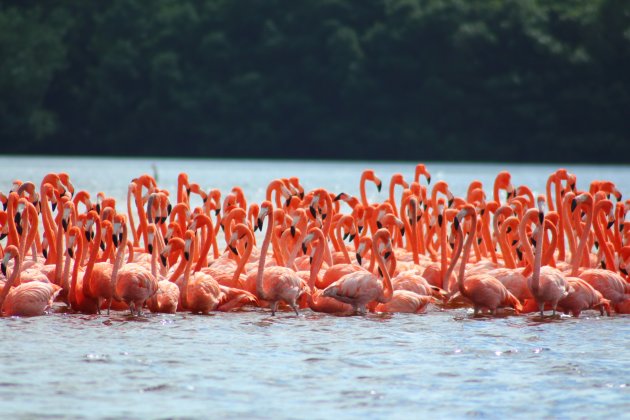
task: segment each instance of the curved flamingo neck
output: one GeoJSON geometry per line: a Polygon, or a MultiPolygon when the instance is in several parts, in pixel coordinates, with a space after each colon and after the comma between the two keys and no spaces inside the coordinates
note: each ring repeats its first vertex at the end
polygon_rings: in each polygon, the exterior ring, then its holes
{"type": "Polygon", "coordinates": [[[112,293],[115,294],[115,287],[117,279],[118,273],[123,264],[125,249],[127,241],[127,230],[126,219],[122,224],[122,239],[117,248],[116,252],[116,256],[112,270],[112,274],[110,282],[110,290],[112,290],[112,293]]]}
{"type": "Polygon", "coordinates": [[[182,281],[181,291],[182,303],[185,309],[189,308],[187,299],[188,295],[188,287],[191,274],[192,270],[192,265],[196,255],[196,248],[194,245],[195,238],[194,235],[188,235],[187,238],[191,240],[190,253],[185,265],[184,272],[183,283],[182,281]]]}
{"type": "Polygon", "coordinates": [[[8,203],[8,209],[7,207],[8,221],[7,219],[9,229],[8,236],[7,245],[15,245],[17,248],[19,245],[19,237],[17,232],[17,228],[15,222],[16,208],[17,202],[19,199],[18,194],[13,192],[9,194],[8,203]]]}
{"type": "Polygon", "coordinates": [[[523,276],[527,277],[531,273],[534,268],[534,259],[535,259],[531,244],[528,240],[526,228],[527,226],[533,218],[537,217],[538,211],[537,209],[528,209],[520,222],[519,227],[519,238],[522,250],[524,257],[528,264],[522,272],[523,276]]]}
{"type": "MultiPolygon", "coordinates": [[[[347,264],[351,264],[351,260],[346,246],[345,245],[341,232],[342,227],[345,223],[345,219],[343,217],[339,219],[334,232],[337,240],[338,246],[344,258],[344,262],[347,264]]],[[[322,252],[324,249],[322,245],[322,252]]],[[[324,243],[322,240],[322,244],[324,243]]],[[[323,232],[322,235],[323,238],[323,232]]]]}
{"type": "MultiPolygon", "coordinates": [[[[506,267],[512,269],[516,268],[516,264],[514,258],[512,254],[511,248],[508,242],[507,233],[507,229],[511,226],[512,222],[508,219],[506,219],[499,229],[498,239],[500,248],[501,248],[504,263],[506,267]]],[[[519,219],[513,218],[511,220],[517,221],[519,219]]]]}
{"type": "MultiPolygon", "coordinates": [[[[462,260],[460,264],[458,279],[458,287],[460,292],[463,296],[468,297],[468,294],[464,286],[464,281],[466,265],[468,261],[473,243],[475,239],[475,235],[477,223],[477,217],[474,209],[470,212],[471,220],[471,227],[463,247],[463,251],[462,260]]],[[[463,239],[463,232],[462,237],[463,239]]]]}
{"type": "Polygon", "coordinates": [[[543,230],[544,244],[543,250],[542,265],[547,265],[555,267],[554,254],[556,250],[558,233],[556,225],[549,220],[545,220],[545,229],[543,230]],[[551,234],[551,238],[549,241],[547,238],[546,231],[549,231],[551,234]]]}
{"type": "Polygon", "coordinates": [[[45,184],[45,190],[42,191],[41,197],[41,207],[42,219],[44,230],[48,243],[48,254],[46,259],[46,263],[49,264],[56,260],[56,256],[58,251],[56,247],[55,225],[47,196],[52,192],[52,186],[49,184],[45,184]]]}
{"type": "Polygon", "coordinates": [[[315,249],[315,254],[311,263],[309,279],[308,285],[312,293],[315,289],[315,284],[318,274],[321,269],[324,259],[324,248],[326,241],[325,237],[320,229],[313,229],[312,232],[314,235],[314,240],[317,245],[315,249]]]}
{"type": "MultiPolygon", "coordinates": [[[[5,299],[14,283],[18,280],[20,275],[21,269],[21,260],[17,248],[13,245],[12,256],[14,262],[12,271],[10,277],[9,275],[2,290],[0,293],[0,317],[2,314],[2,309],[5,299]]],[[[9,252],[9,246],[6,247],[5,253],[9,252]]]]}
{"type": "Polygon", "coordinates": [[[94,220],[95,228],[95,235],[92,239],[88,262],[85,270],[83,278],[82,291],[84,295],[89,295],[89,283],[98,254],[100,241],[102,236],[102,228],[100,218],[96,217],[94,220]]]}
{"type": "MultiPolygon", "coordinates": [[[[70,289],[68,295],[68,299],[71,305],[71,306],[75,306],[78,301],[77,295],[83,292],[83,288],[82,289],[81,291],[77,290],[78,274],[82,259],[84,251],[84,239],[79,231],[76,236],[76,254],[75,252],[70,289]]],[[[85,282],[85,277],[84,280],[83,286],[84,288],[85,282]]]]}
{"type": "MultiPolygon", "coordinates": [[[[585,207],[586,216],[586,220],[580,237],[577,249],[574,255],[572,255],[571,267],[571,276],[577,276],[579,269],[580,265],[580,261],[585,250],[587,244],[590,231],[593,224],[593,205],[592,198],[589,197],[586,202],[579,206],[576,210],[583,206],[585,207]]],[[[597,233],[597,223],[595,229],[597,233]]]]}
{"type": "MultiPolygon", "coordinates": [[[[572,192],[567,192],[564,197],[562,201],[562,207],[558,210],[558,214],[562,213],[563,220],[563,226],[564,232],[558,230],[558,236],[566,235],[568,242],[571,255],[571,260],[573,263],[573,259],[577,251],[576,241],[575,236],[575,232],[571,222],[570,207],[571,203],[575,196],[572,192]]],[[[557,225],[558,229],[560,227],[559,222],[557,225]]]]}
{"type": "Polygon", "coordinates": [[[609,245],[609,243],[605,235],[604,229],[602,226],[605,222],[605,217],[598,217],[599,213],[603,215],[606,211],[605,207],[612,206],[612,202],[608,200],[602,200],[597,203],[594,208],[594,217],[595,221],[594,225],[594,229],[600,248],[603,252],[606,260],[606,269],[615,272],[615,260],[614,255],[609,245]]]}
{"type": "MultiPolygon", "coordinates": [[[[372,248],[372,254],[374,254],[378,265],[383,275],[383,293],[380,302],[385,303],[391,300],[393,295],[393,286],[391,282],[391,276],[388,268],[384,258],[378,251],[378,243],[382,236],[386,236],[385,233],[378,234],[381,232],[386,232],[387,236],[389,233],[387,231],[379,230],[373,239],[372,248]]],[[[390,257],[395,258],[393,255],[390,257]]]]}
{"type": "Polygon", "coordinates": [[[237,266],[232,279],[232,284],[237,284],[241,274],[252,253],[254,239],[254,235],[249,229],[245,229],[246,240],[246,244],[243,255],[242,255],[240,260],[237,266]]]}
{"type": "Polygon", "coordinates": [[[537,298],[539,297],[540,278],[540,273],[542,264],[543,252],[543,239],[544,227],[539,225],[538,224],[536,234],[536,244],[534,252],[534,263],[532,275],[531,287],[531,291],[534,297],[537,298]]]}
{"type": "Polygon", "coordinates": [[[267,228],[263,242],[261,246],[260,252],[260,256],[258,270],[256,280],[256,290],[258,294],[261,299],[265,300],[266,295],[263,289],[263,276],[265,265],[266,256],[270,243],[274,225],[273,211],[270,210],[267,215],[267,228]]]}

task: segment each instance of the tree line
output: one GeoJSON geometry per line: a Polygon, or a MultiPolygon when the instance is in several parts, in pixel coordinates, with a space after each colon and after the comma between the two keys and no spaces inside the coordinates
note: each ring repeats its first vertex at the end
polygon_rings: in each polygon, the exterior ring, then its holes
{"type": "Polygon", "coordinates": [[[22,0],[18,2],[0,2],[0,136],[4,153],[26,153],[289,158],[591,162],[627,162],[630,150],[630,2],[623,0],[471,0],[298,0],[115,0],[96,2],[22,0]]]}

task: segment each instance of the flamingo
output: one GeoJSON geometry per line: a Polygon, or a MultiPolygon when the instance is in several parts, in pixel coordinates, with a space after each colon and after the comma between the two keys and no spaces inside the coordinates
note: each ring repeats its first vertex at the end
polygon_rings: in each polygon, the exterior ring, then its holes
{"type": "Polygon", "coordinates": [[[13,267],[10,276],[8,276],[0,295],[0,313],[7,316],[36,316],[43,315],[47,309],[51,307],[54,299],[61,289],[58,285],[36,281],[21,284],[13,289],[12,286],[20,277],[21,258],[17,247],[13,245],[8,245],[4,251],[5,253],[1,265],[1,270],[3,275],[7,276],[7,263],[13,258],[13,267]]]}
{"type": "Polygon", "coordinates": [[[256,291],[260,299],[269,301],[271,305],[272,315],[275,315],[279,302],[285,302],[299,315],[297,302],[303,291],[301,278],[292,270],[288,268],[280,266],[265,267],[265,261],[270,243],[274,224],[273,219],[273,209],[270,201],[264,201],[261,206],[258,224],[262,225],[262,221],[266,216],[268,225],[260,252],[260,257],[258,269],[256,276],[256,291]]]}
{"type": "Polygon", "coordinates": [[[324,289],[323,296],[334,298],[342,302],[351,304],[355,313],[365,314],[367,305],[374,301],[381,303],[387,303],[392,299],[393,289],[391,281],[391,277],[383,257],[379,251],[379,247],[384,244],[385,258],[389,257],[393,253],[390,234],[387,229],[380,229],[373,235],[372,242],[372,252],[381,271],[384,277],[382,281],[375,275],[367,271],[358,271],[344,276],[324,289]]]}
{"type": "Polygon", "coordinates": [[[312,240],[314,249],[315,248],[308,279],[308,286],[311,292],[307,294],[307,301],[310,309],[317,312],[334,313],[344,313],[352,311],[351,306],[336,299],[323,296],[323,291],[315,286],[317,275],[322,265],[324,258],[324,247],[327,246],[323,232],[318,228],[311,228],[303,243],[303,250],[312,240]]]}
{"type": "Polygon", "coordinates": [[[565,278],[559,270],[548,266],[541,268],[543,253],[543,232],[544,214],[542,208],[543,201],[538,200],[538,209],[531,209],[527,210],[519,227],[521,243],[530,259],[533,253],[533,272],[528,281],[529,288],[540,310],[541,317],[544,316],[544,309],[545,303],[550,303],[554,316],[559,301],[567,296],[571,289],[565,278]],[[526,224],[532,219],[536,219],[535,242],[536,240],[535,250],[532,252],[530,243],[526,240],[525,228],[526,224]]]}
{"type": "Polygon", "coordinates": [[[475,316],[483,309],[488,309],[495,315],[498,308],[508,306],[513,308],[517,314],[522,310],[522,306],[518,299],[511,293],[506,288],[499,280],[487,274],[482,273],[471,275],[465,278],[466,263],[469,257],[476,230],[477,218],[476,211],[472,205],[467,204],[457,215],[454,222],[457,234],[459,238],[457,249],[452,259],[451,263],[452,267],[462,252],[463,234],[461,228],[462,220],[466,217],[471,217],[471,228],[465,243],[462,258],[457,285],[462,296],[468,299],[473,303],[475,316]]]}

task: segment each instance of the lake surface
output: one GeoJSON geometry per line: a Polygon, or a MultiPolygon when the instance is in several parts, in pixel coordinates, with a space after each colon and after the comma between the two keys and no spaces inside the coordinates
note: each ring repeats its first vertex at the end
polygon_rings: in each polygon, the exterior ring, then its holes
{"type": "MultiPolygon", "coordinates": [[[[132,318],[122,313],[98,316],[59,314],[33,318],[0,318],[0,414],[4,418],[397,418],[519,417],[524,418],[630,418],[630,316],[602,317],[590,310],[577,319],[566,317],[542,320],[533,315],[473,319],[466,309],[443,311],[435,307],[421,315],[368,315],[364,317],[338,317],[303,311],[299,318],[286,311],[273,318],[267,310],[253,309],[245,312],[196,316],[188,314],[154,315],[132,318]]],[[[299,176],[306,190],[318,187],[357,195],[361,170],[371,167],[387,186],[392,173],[401,172],[410,180],[415,163],[280,162],[268,161],[53,158],[0,157],[0,190],[6,192],[14,179],[38,181],[50,171],[68,171],[76,188],[96,194],[99,190],[117,198],[122,210],[129,180],[143,173],[157,173],[159,186],[174,191],[178,172],[184,171],[205,189],[220,188],[224,194],[237,184],[243,187],[249,200],[260,202],[268,182],[277,177],[299,176]]],[[[542,193],[548,175],[562,165],[428,164],[433,180],[446,180],[456,195],[463,195],[470,180],[480,179],[489,193],[496,173],[507,168],[512,173],[514,186],[525,184],[542,193]]],[[[610,179],[627,196],[630,192],[630,167],[565,165],[568,170],[578,175],[578,188],[585,190],[592,179],[610,179]]],[[[382,201],[386,196],[386,187],[379,195],[371,185],[369,195],[382,201]]]]}

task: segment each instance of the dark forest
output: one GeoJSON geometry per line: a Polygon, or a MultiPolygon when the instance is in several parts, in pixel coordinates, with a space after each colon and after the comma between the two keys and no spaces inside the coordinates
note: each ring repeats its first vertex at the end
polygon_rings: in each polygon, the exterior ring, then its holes
{"type": "Polygon", "coordinates": [[[630,2],[625,0],[508,1],[494,0],[374,0],[370,1],[324,0],[283,1],[277,0],[150,0],[0,2],[0,138],[4,154],[122,155],[213,157],[544,162],[626,163],[630,154],[630,2]]]}

